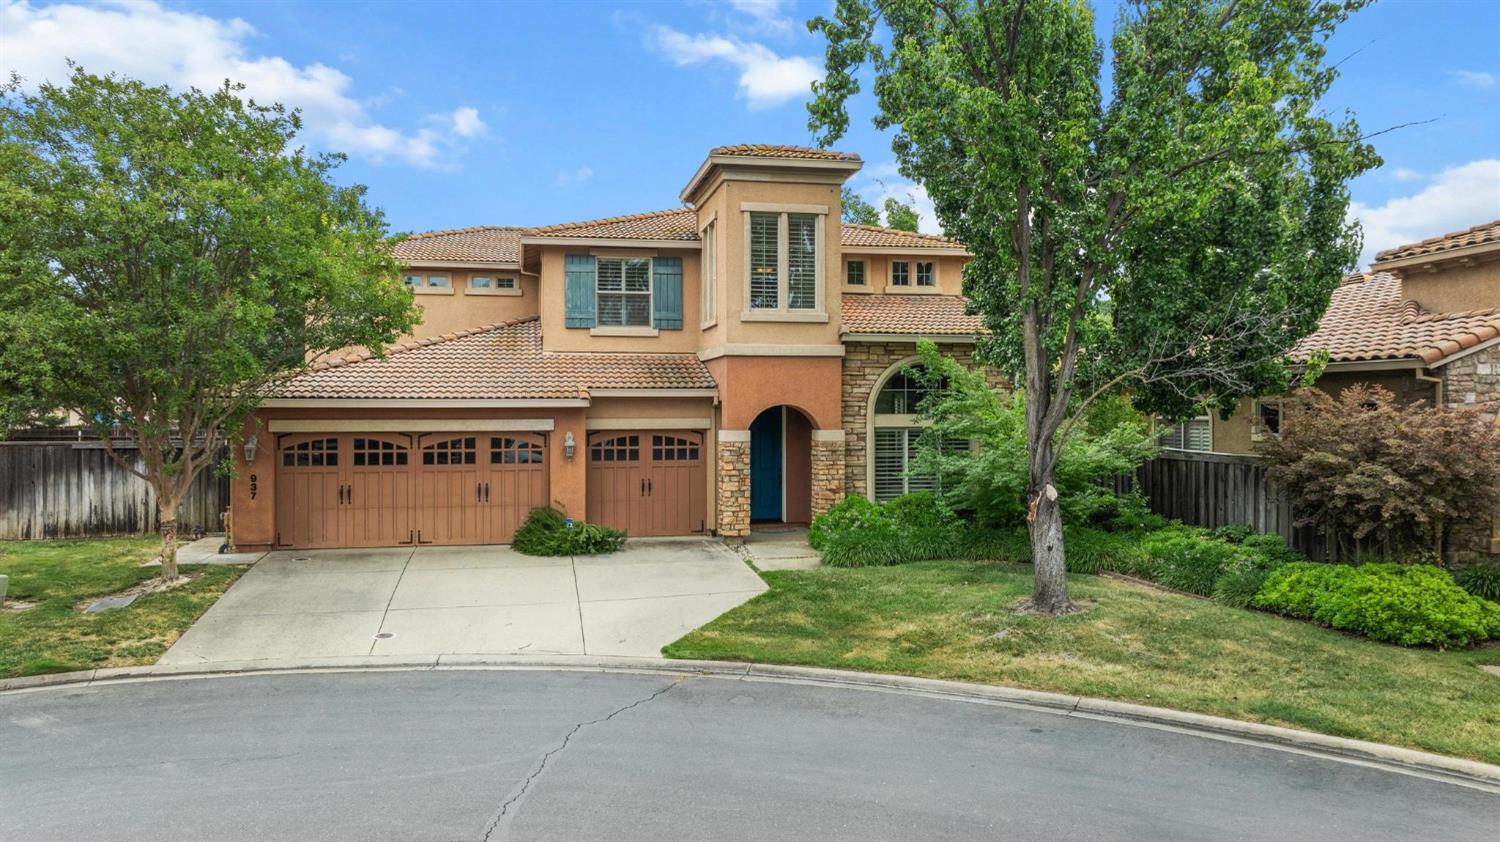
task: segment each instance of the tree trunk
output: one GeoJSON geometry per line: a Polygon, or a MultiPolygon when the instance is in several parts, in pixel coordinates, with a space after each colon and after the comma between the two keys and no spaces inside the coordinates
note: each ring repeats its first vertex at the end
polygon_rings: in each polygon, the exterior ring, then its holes
{"type": "Polygon", "coordinates": [[[173,582],[178,576],[177,553],[177,527],[175,505],[168,511],[164,506],[161,512],[160,530],[161,540],[161,578],[166,582],[173,582]]]}
{"type": "Polygon", "coordinates": [[[1034,452],[1031,457],[1032,465],[1032,477],[1028,489],[1028,526],[1034,570],[1034,588],[1032,597],[1023,608],[1037,613],[1056,615],[1070,613],[1077,609],[1067,595],[1065,556],[1062,527],[1053,470],[1038,463],[1046,456],[1034,452]]]}

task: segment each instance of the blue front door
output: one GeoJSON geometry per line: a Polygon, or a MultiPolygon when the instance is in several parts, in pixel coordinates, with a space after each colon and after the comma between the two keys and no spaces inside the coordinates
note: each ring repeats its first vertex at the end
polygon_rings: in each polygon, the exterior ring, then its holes
{"type": "Polygon", "coordinates": [[[750,426],[751,521],[779,521],[783,519],[783,428],[782,408],[778,407],[762,412],[750,426]]]}

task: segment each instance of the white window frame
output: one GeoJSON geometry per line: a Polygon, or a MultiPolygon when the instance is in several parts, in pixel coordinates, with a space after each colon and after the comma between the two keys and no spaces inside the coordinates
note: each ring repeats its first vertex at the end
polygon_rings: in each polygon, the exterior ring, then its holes
{"type": "Polygon", "coordinates": [[[700,327],[704,329],[711,327],[717,323],[717,242],[716,219],[710,219],[704,226],[700,233],[702,245],[700,260],[701,310],[700,319],[700,327]]]}
{"type": "Polygon", "coordinates": [[[741,204],[743,223],[745,257],[744,262],[744,291],[741,321],[790,321],[827,322],[825,283],[826,235],[828,210],[827,206],[766,204],[745,202],[741,204]],[[777,234],[777,283],[778,295],[776,308],[752,308],[750,247],[752,213],[779,214],[777,234]],[[790,309],[789,215],[810,215],[815,217],[814,266],[814,307],[810,309],[790,309]]]}
{"type": "Polygon", "coordinates": [[[470,275],[466,294],[473,295],[498,296],[518,296],[522,294],[517,276],[510,274],[484,274],[476,273],[470,275]],[[490,286],[476,286],[476,281],[487,280],[490,286]]]}
{"type": "Polygon", "coordinates": [[[932,260],[921,261],[914,261],[913,284],[914,288],[923,289],[936,289],[938,285],[937,266],[937,262],[932,260]],[[922,268],[925,264],[928,268],[929,282],[924,284],[922,281],[922,268]]]}
{"type": "Polygon", "coordinates": [[[611,332],[627,332],[632,335],[639,333],[646,335],[655,335],[654,320],[654,257],[637,255],[602,254],[595,256],[595,280],[594,285],[595,307],[595,325],[594,332],[598,335],[607,335],[611,332]],[[622,287],[620,292],[608,291],[603,294],[645,297],[647,304],[645,325],[605,325],[601,319],[602,309],[599,305],[599,263],[608,260],[617,260],[622,262],[621,271],[621,281],[622,287]],[[624,262],[642,260],[646,262],[647,276],[647,289],[645,293],[624,291],[624,262]]]}
{"type": "Polygon", "coordinates": [[[1261,407],[1274,407],[1278,415],[1278,428],[1285,423],[1284,403],[1280,398],[1275,399],[1253,399],[1251,405],[1251,437],[1253,442],[1261,442],[1275,440],[1281,438],[1281,430],[1271,431],[1262,424],[1261,407]]]}
{"type": "Polygon", "coordinates": [[[859,289],[868,289],[869,284],[868,261],[862,258],[858,259],[847,259],[845,262],[845,277],[844,282],[846,286],[855,287],[859,289]],[[850,267],[856,264],[860,265],[860,281],[855,284],[851,279],[850,267]]]}

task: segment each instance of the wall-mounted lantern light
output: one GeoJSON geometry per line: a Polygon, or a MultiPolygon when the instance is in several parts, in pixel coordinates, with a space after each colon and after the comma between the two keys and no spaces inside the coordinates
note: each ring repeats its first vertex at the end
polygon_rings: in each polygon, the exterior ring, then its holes
{"type": "Polygon", "coordinates": [[[258,445],[258,439],[256,435],[252,434],[245,442],[243,446],[244,457],[247,464],[253,464],[257,455],[258,445]]]}
{"type": "Polygon", "coordinates": [[[570,460],[573,459],[576,451],[576,442],[572,431],[565,432],[564,443],[564,449],[565,457],[570,460]]]}

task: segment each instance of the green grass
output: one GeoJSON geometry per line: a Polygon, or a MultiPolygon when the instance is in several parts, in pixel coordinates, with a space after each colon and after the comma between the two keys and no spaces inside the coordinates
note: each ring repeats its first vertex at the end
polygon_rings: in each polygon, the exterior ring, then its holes
{"type": "Polygon", "coordinates": [[[1114,699],[1292,727],[1500,763],[1500,678],[1475,669],[1477,664],[1500,664],[1500,647],[1444,652],[1384,645],[1293,620],[1158,591],[1120,580],[1084,575],[1069,576],[1071,595],[1089,606],[1087,612],[1060,618],[1017,615],[1008,609],[1031,592],[1031,568],[1007,563],[936,561],[893,567],[772,572],[762,574],[772,589],[664,649],[668,657],[768,662],[916,675],[1114,699]]]}
{"type": "Polygon", "coordinates": [[[0,573],[10,576],[8,599],[38,603],[30,610],[0,612],[0,678],[55,672],[153,663],[243,572],[243,567],[223,566],[186,567],[183,572],[203,571],[193,582],[166,592],[143,595],[126,608],[86,615],[75,608],[80,600],[114,593],[159,575],[159,568],[139,566],[155,557],[159,542],[156,538],[129,538],[0,542],[0,573]]]}

